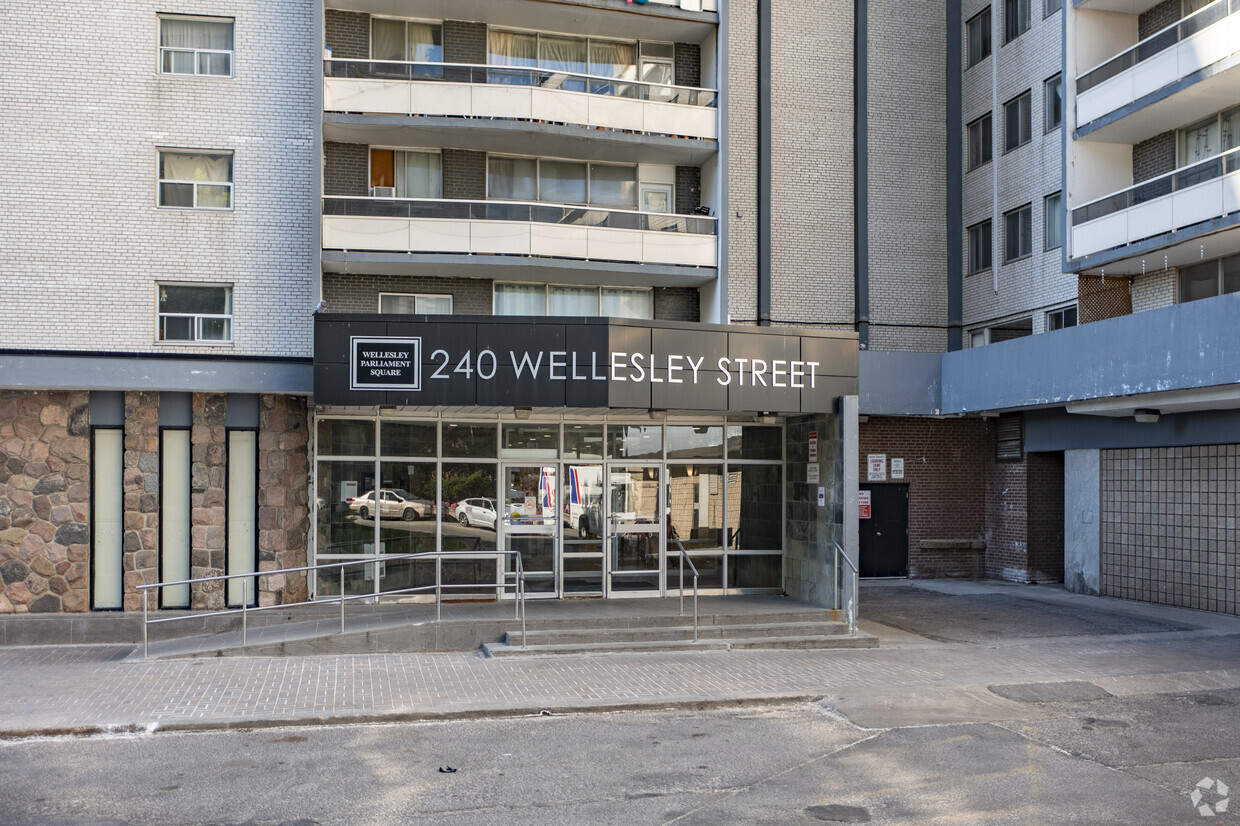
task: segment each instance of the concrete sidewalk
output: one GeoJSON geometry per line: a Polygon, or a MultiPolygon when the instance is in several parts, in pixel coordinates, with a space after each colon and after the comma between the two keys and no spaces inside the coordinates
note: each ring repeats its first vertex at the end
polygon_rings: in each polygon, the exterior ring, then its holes
{"type": "Polygon", "coordinates": [[[292,658],[228,658],[212,660],[126,661],[132,646],[31,647],[0,649],[0,737],[124,730],[183,729],[485,716],[632,708],[690,707],[822,697],[859,725],[880,712],[889,725],[893,712],[907,723],[1018,718],[1023,707],[1019,691],[1060,696],[1058,686],[1084,683],[1117,696],[1240,687],[1240,618],[1073,594],[1047,586],[903,581],[864,584],[861,601],[862,629],[879,636],[882,646],[874,650],[686,652],[488,660],[473,654],[399,654],[292,658]],[[1016,685],[1024,689],[991,691],[988,687],[1016,685]]]}

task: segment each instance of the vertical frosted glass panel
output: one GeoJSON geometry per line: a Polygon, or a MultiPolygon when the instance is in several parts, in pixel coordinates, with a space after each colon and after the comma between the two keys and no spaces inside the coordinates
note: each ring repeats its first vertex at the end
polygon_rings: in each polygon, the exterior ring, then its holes
{"type": "MultiPolygon", "coordinates": [[[[237,430],[228,433],[228,476],[227,573],[231,575],[248,573],[257,570],[257,432],[237,430]]],[[[248,582],[248,600],[251,605],[257,602],[257,577],[246,580],[228,580],[228,604],[238,606],[243,603],[243,582],[248,582]]]]}
{"type": "Polygon", "coordinates": [[[123,431],[119,429],[101,429],[94,432],[94,489],[93,572],[93,609],[122,608],[123,462],[123,431]]]}
{"type": "MultiPolygon", "coordinates": [[[[190,430],[166,430],[162,433],[161,456],[161,499],[160,530],[161,560],[160,581],[186,580],[190,578],[191,540],[190,520],[191,494],[190,488],[191,470],[190,430]]],[[[187,608],[190,604],[190,585],[180,585],[162,588],[161,607],[172,608],[187,608]]]]}

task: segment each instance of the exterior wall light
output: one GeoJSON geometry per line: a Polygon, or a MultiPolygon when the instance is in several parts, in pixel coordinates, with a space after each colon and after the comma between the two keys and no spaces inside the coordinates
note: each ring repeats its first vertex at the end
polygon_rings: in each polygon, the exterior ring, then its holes
{"type": "Polygon", "coordinates": [[[1153,423],[1157,422],[1160,416],[1160,412],[1156,409],[1136,409],[1134,412],[1134,418],[1137,423],[1153,423]]]}

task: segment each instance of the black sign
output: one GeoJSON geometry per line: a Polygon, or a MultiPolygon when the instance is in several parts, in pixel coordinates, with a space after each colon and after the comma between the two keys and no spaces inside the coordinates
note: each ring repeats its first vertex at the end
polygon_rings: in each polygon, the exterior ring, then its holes
{"type": "Polygon", "coordinates": [[[350,340],[351,369],[349,386],[351,390],[394,390],[421,391],[421,339],[417,337],[400,338],[352,336],[350,340]]]}
{"type": "Polygon", "coordinates": [[[435,316],[320,315],[315,317],[315,403],[349,405],[590,407],[796,413],[831,411],[837,396],[857,393],[857,346],[855,334],[771,328],[749,328],[604,319],[435,316]]]}

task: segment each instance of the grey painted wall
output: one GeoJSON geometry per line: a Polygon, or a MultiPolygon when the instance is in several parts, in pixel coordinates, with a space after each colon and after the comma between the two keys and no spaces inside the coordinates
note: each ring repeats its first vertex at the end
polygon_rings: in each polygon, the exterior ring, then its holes
{"type": "Polygon", "coordinates": [[[230,393],[263,393],[309,395],[312,390],[313,365],[309,361],[213,360],[192,358],[160,359],[133,357],[106,357],[7,354],[0,353],[0,388],[9,389],[31,388],[62,390],[72,389],[170,391],[230,393]]]}
{"type": "Polygon", "coordinates": [[[1240,383],[1240,324],[1240,294],[1230,294],[1033,336],[943,355],[943,414],[1060,404],[1071,401],[1240,383]]]}
{"type": "Polygon", "coordinates": [[[936,415],[942,406],[942,355],[937,353],[862,350],[859,354],[859,380],[860,388],[859,411],[861,415],[936,415]]]}
{"type": "Polygon", "coordinates": [[[1064,580],[1066,589],[1077,593],[1098,595],[1100,582],[1100,450],[1079,449],[1065,451],[1064,508],[1064,580]]]}
{"type": "Polygon", "coordinates": [[[1110,417],[1074,414],[1059,410],[1028,411],[1025,415],[1025,450],[1033,452],[1096,448],[1176,447],[1181,446],[1240,443],[1240,410],[1217,410],[1161,416],[1156,423],[1139,423],[1129,417],[1110,417]]]}

